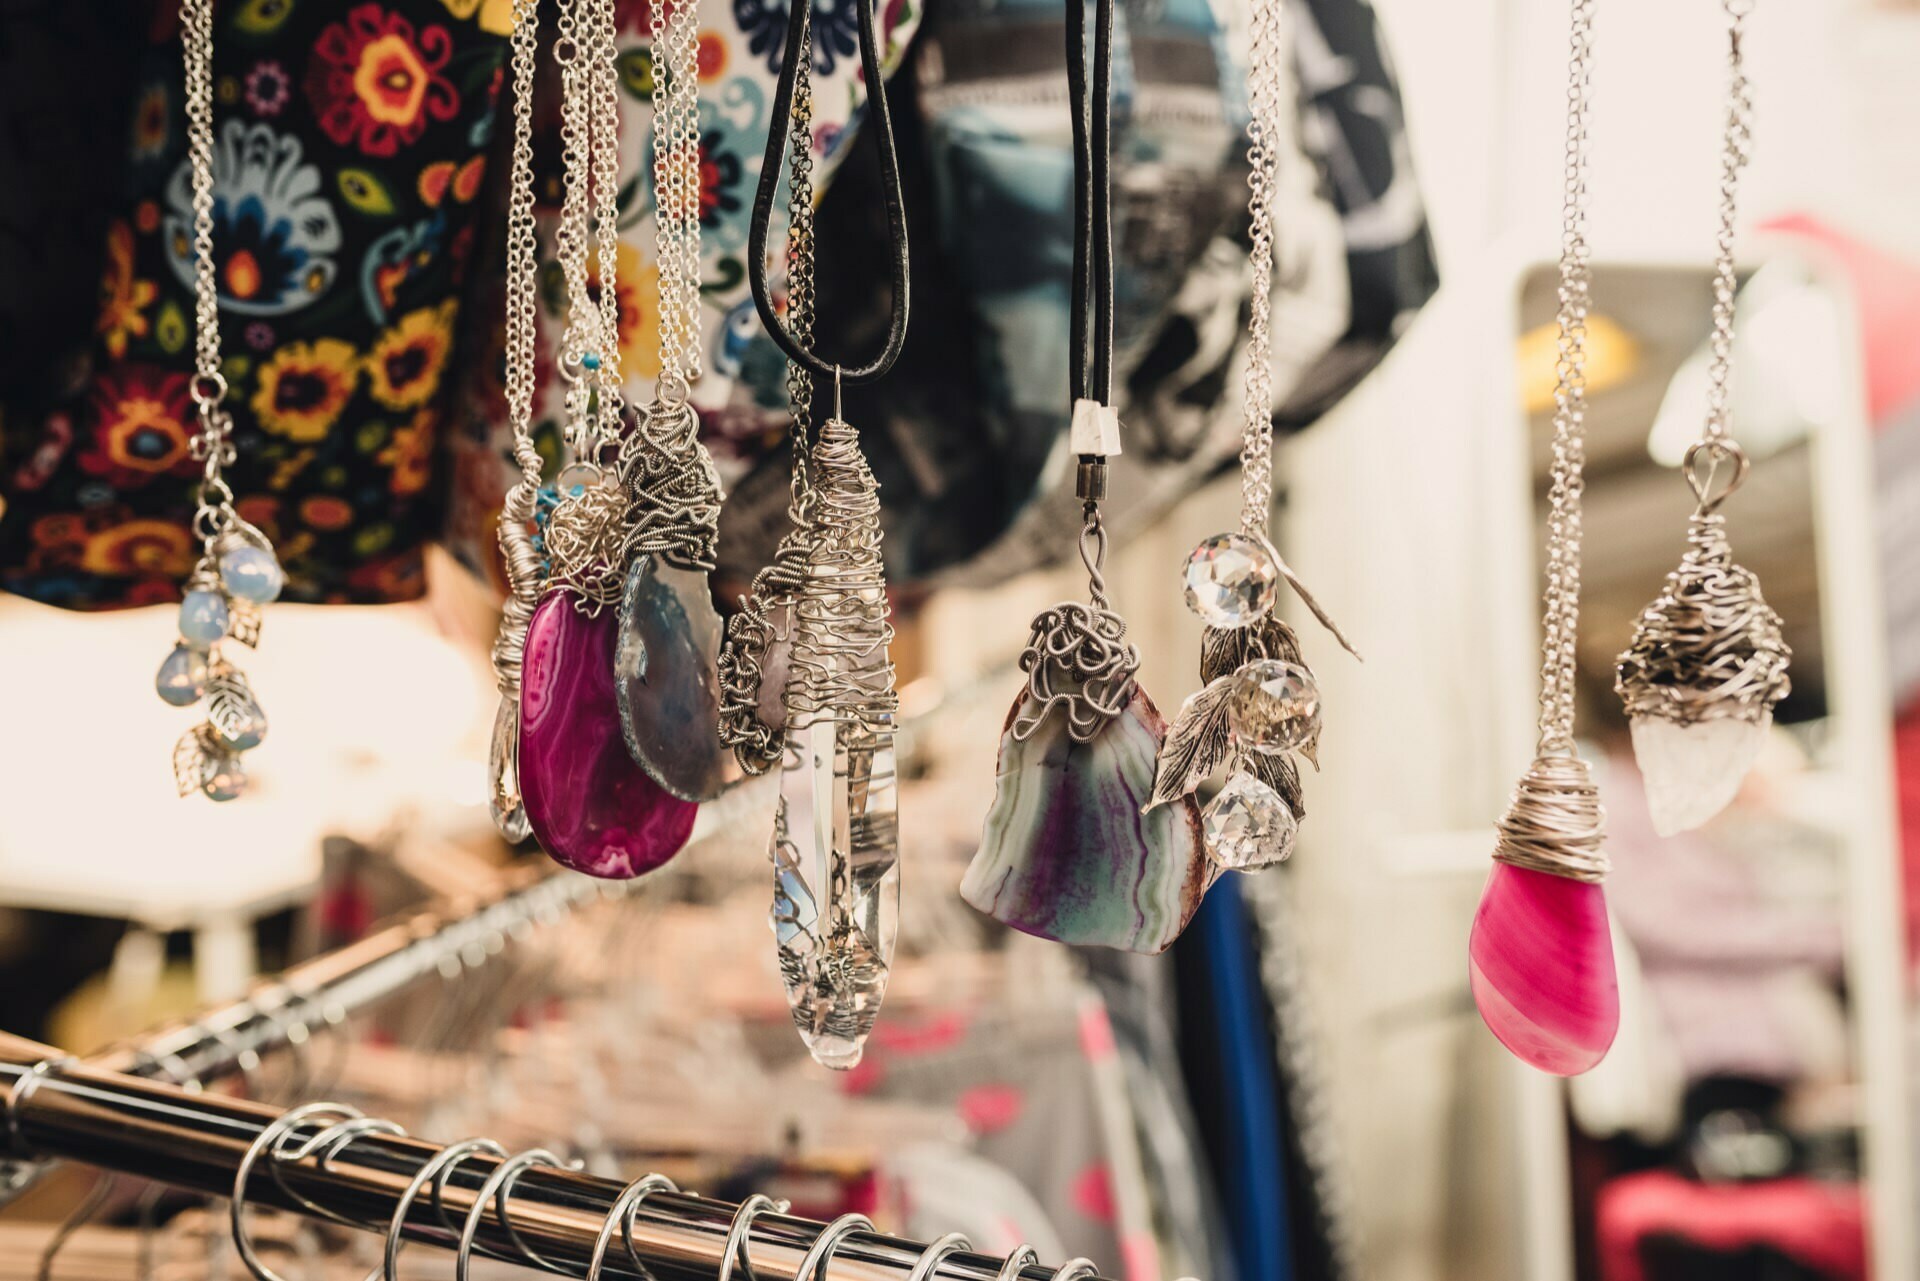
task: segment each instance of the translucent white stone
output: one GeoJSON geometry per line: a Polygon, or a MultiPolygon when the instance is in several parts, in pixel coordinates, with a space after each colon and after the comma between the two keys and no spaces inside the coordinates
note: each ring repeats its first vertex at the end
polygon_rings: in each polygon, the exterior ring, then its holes
{"type": "Polygon", "coordinates": [[[1190,556],[1184,572],[1185,594],[1188,606],[1209,625],[1219,628],[1238,628],[1269,614],[1275,599],[1278,569],[1272,554],[1262,542],[1238,533],[1216,535],[1201,542],[1190,556]]]}
{"type": "Polygon", "coordinates": [[[204,696],[208,673],[207,657],[204,652],[183,644],[175,647],[163,662],[156,676],[156,689],[160,698],[172,706],[181,707],[192,705],[204,696]]]}
{"type": "Polygon", "coordinates": [[[219,564],[222,581],[228,591],[236,597],[257,604],[269,603],[279,596],[285,584],[284,573],[273,554],[267,549],[249,544],[242,544],[224,552],[220,557],[219,564]]]}
{"type": "Polygon", "coordinates": [[[1757,757],[1772,721],[1770,712],[1756,722],[1734,717],[1713,718],[1685,725],[1655,716],[1633,717],[1630,722],[1634,754],[1643,779],[1650,818],[1657,833],[1666,837],[1695,828],[1713,818],[1732,800],[1757,757]]]}
{"type": "Polygon", "coordinates": [[[489,815],[497,831],[508,843],[519,844],[531,836],[530,822],[520,795],[518,777],[519,707],[517,698],[503,697],[497,711],[490,742],[489,767],[489,815]]]}
{"type": "Polygon", "coordinates": [[[204,648],[220,640],[226,635],[230,620],[230,612],[226,600],[219,592],[201,589],[188,592],[183,599],[179,612],[179,631],[183,639],[191,645],[204,648]]]}
{"type": "Polygon", "coordinates": [[[1268,755],[1278,755],[1309,743],[1319,734],[1322,712],[1317,680],[1304,666],[1282,660],[1266,659],[1246,663],[1237,671],[1227,707],[1229,728],[1235,742],[1242,748],[1268,755]]]}
{"type": "Polygon", "coordinates": [[[1202,831],[1209,855],[1224,867],[1235,871],[1250,871],[1283,861],[1292,854],[1299,828],[1296,817],[1278,793],[1250,773],[1236,771],[1202,812],[1202,831]]]}

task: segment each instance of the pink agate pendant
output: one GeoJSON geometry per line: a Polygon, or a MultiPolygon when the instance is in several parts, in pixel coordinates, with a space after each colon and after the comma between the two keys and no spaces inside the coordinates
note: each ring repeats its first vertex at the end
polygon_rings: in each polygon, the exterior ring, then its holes
{"type": "Polygon", "coordinates": [[[520,710],[519,779],[524,808],[534,835],[554,861],[591,876],[620,879],[638,876],[667,862],[689,839],[698,805],[672,797],[631,758],[624,742],[615,689],[614,656],[620,629],[611,611],[590,616],[578,609],[572,592],[562,589],[548,592],[529,622],[523,662],[520,710]]]}
{"type": "Polygon", "coordinates": [[[1474,1001],[1486,1025],[1510,1052],[1541,1071],[1569,1077],[1588,1071],[1605,1057],[1619,1026],[1619,995],[1602,880],[1606,866],[1601,849],[1603,818],[1586,764],[1574,756],[1541,757],[1521,782],[1500,828],[1495,863],[1476,914],[1469,942],[1469,978],[1474,1001]]]}

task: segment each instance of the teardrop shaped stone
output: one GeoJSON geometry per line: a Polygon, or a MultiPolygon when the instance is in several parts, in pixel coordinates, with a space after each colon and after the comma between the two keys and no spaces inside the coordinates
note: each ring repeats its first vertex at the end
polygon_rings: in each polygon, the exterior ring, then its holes
{"type": "Polygon", "coordinates": [[[619,613],[619,637],[615,663],[618,700],[624,740],[635,761],[668,792],[687,801],[712,800],[741,775],[733,754],[718,738],[719,698],[717,659],[725,628],[711,601],[707,571],[677,568],[657,556],[642,556],[629,569],[619,613]]]}
{"type": "Polygon", "coordinates": [[[545,595],[529,624],[523,661],[520,711],[519,780],[522,800],[532,832],[550,856],[561,864],[593,876],[621,879],[637,876],[665,863],[687,842],[698,806],[667,794],[631,758],[622,739],[614,689],[613,662],[618,623],[609,611],[590,618],[576,609],[571,594],[558,589],[545,595]]]}
{"type": "Polygon", "coordinates": [[[1204,852],[1198,806],[1190,795],[1142,814],[1141,807],[1150,796],[1165,722],[1143,690],[1136,686],[1130,705],[1089,743],[1075,743],[1060,712],[1047,716],[1024,743],[1012,731],[1031,696],[1024,692],[1010,713],[999,750],[997,791],[985,823],[981,847],[964,875],[960,891],[969,904],[1016,930],[1068,944],[1105,946],[1141,953],[1158,953],[1173,944],[1197,908],[1215,872],[1204,852]]]}
{"type": "Polygon", "coordinates": [[[1542,1071],[1565,1076],[1586,1072],[1603,1059],[1619,1027],[1619,998],[1604,893],[1601,886],[1496,861],[1476,913],[1469,948],[1471,990],[1480,1013],[1490,1030],[1516,1056],[1542,1071]]]}
{"type": "Polygon", "coordinates": [[[1713,818],[1732,801],[1759,754],[1773,720],[1770,711],[1754,722],[1738,717],[1718,717],[1685,725],[1654,715],[1634,716],[1629,721],[1634,755],[1644,783],[1650,821],[1659,836],[1670,836],[1696,828],[1713,818]]]}
{"type": "Polygon", "coordinates": [[[159,669],[156,678],[156,689],[161,699],[171,705],[178,707],[190,706],[204,697],[208,675],[207,652],[180,643],[174,647],[159,669]]]}

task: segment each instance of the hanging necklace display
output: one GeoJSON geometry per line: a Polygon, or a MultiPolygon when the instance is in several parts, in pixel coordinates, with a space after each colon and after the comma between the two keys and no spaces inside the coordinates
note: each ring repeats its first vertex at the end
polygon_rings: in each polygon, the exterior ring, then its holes
{"type": "Polygon", "coordinates": [[[1106,496],[1107,459],[1120,452],[1118,415],[1112,406],[1113,298],[1110,143],[1113,0],[1097,0],[1090,87],[1084,0],[1067,0],[1065,29],[1074,157],[1075,228],[1070,323],[1072,406],[1068,444],[1079,457],[1076,490],[1085,516],[1078,549],[1090,579],[1089,603],[1063,602],[1038,614],[1020,664],[1028,679],[1009,714],[999,747],[996,793],[984,824],[981,846],[962,879],[961,894],[971,905],[1014,929],[1064,943],[1158,953],[1174,942],[1195,911],[1211,878],[1201,850],[1198,811],[1190,797],[1169,809],[1141,808],[1151,789],[1166,724],[1136,679],[1140,658],[1106,595],[1103,566],[1108,539],[1099,504],[1106,496]]]}
{"type": "Polygon", "coordinates": [[[1183,703],[1163,746],[1150,807],[1185,797],[1224,763],[1227,779],[1201,815],[1206,853],[1219,868],[1245,872],[1275,865],[1291,856],[1304,810],[1300,775],[1293,752],[1315,765],[1322,715],[1320,692],[1292,628],[1273,613],[1279,580],[1284,579],[1341,646],[1360,657],[1276,551],[1267,532],[1272,496],[1273,410],[1270,317],[1274,259],[1272,215],[1288,108],[1283,101],[1284,14],[1280,0],[1255,0],[1250,30],[1249,107],[1249,315],[1243,388],[1242,505],[1240,530],[1208,537],[1192,552],[1184,571],[1185,601],[1204,623],[1201,663],[1202,688],[1183,703]]]}
{"type": "Polygon", "coordinates": [[[1730,380],[1736,293],[1735,226],[1739,177],[1751,153],[1751,104],[1741,41],[1751,0],[1724,0],[1729,22],[1729,96],[1723,149],[1707,415],[1703,435],[1687,451],[1682,469],[1697,502],[1688,529],[1688,549],[1659,596],[1641,612],[1630,647],[1617,659],[1616,689],[1625,704],[1653,827],[1663,837],[1694,828],[1711,819],[1730,802],[1759,753],[1777,703],[1789,692],[1789,649],[1782,636],[1782,619],[1765,603],[1756,574],[1734,563],[1720,506],[1745,478],[1749,460],[1729,431],[1730,380]]]}
{"type": "Polygon", "coordinates": [[[534,214],[532,148],[532,111],[536,68],[538,0],[515,0],[511,41],[513,132],[506,232],[505,386],[515,459],[522,473],[504,500],[497,533],[509,585],[491,658],[501,696],[490,743],[489,776],[489,814],[502,837],[517,844],[532,834],[521,796],[518,771],[521,669],[528,624],[537,605],[544,577],[540,555],[534,546],[530,528],[542,479],[542,460],[532,440],[531,419],[535,379],[537,275],[537,239],[534,214]]]}
{"type": "Polygon", "coordinates": [[[1584,1072],[1602,1060],[1618,1029],[1619,1001],[1604,894],[1604,820],[1595,783],[1574,745],[1576,646],[1580,593],[1585,396],[1585,342],[1591,272],[1587,228],[1587,141],[1593,0],[1573,0],[1571,25],[1558,324],[1559,337],[1546,550],[1542,677],[1536,758],[1519,783],[1499,825],[1494,864],[1475,917],[1469,944],[1469,977],[1474,1000],[1486,1025],[1511,1052],[1536,1068],[1563,1076],[1584,1072]]]}
{"type": "MultiPolygon", "coordinates": [[[[910,304],[906,225],[875,31],[874,0],[856,0],[858,39],[870,131],[878,147],[890,241],[892,305],[886,341],[874,359],[855,369],[827,363],[814,354],[811,332],[813,204],[804,188],[810,146],[812,37],[808,5],[795,5],[788,27],[765,156],[753,207],[748,259],[753,294],[762,322],[789,360],[811,376],[800,389],[808,400],[812,379],[831,379],[835,402],[797,482],[800,544],[790,556],[791,587],[768,580],[768,595],[745,605],[758,621],[731,634],[726,657],[730,740],[740,743],[739,726],[765,698],[770,671],[762,643],[779,608],[788,642],[780,729],[785,754],[770,854],[774,867],[773,925],[781,974],[795,1026],[817,1063],[843,1070],[857,1065],[885,994],[897,931],[899,880],[894,738],[896,711],[877,487],[852,426],[842,417],[841,384],[872,381],[892,367],[904,341],[910,304]],[[767,283],[767,250],[772,208],[790,139],[796,156],[787,286],[809,325],[797,332],[782,320],[767,283]]],[[[797,418],[793,443],[798,470],[806,425],[797,418]]]]}
{"type": "Polygon", "coordinates": [[[202,466],[192,527],[202,552],[189,577],[179,613],[179,641],[159,669],[155,687],[161,698],[174,707],[206,702],[206,720],[182,736],[172,753],[176,783],[182,797],[197,791],[216,802],[234,799],[245,790],[247,779],[239,757],[264,739],[268,723],[243,673],[221,654],[221,641],[231,639],[250,648],[258,643],[261,625],[260,607],[278,597],[286,580],[265,534],[239,516],[223,470],[235,460],[231,417],[223,405],[228,386],[222,372],[217,288],[214,258],[212,0],[182,0],[181,11],[194,232],[196,373],[189,387],[199,420],[191,451],[202,466]]]}
{"type": "Polygon", "coordinates": [[[687,801],[711,800],[741,775],[719,731],[720,693],[717,666],[724,628],[709,591],[721,501],[719,479],[699,436],[699,418],[688,397],[700,374],[700,199],[702,187],[698,92],[698,4],[687,2],[652,5],[653,162],[662,365],[652,398],[620,453],[619,475],[631,506],[623,552],[627,568],[619,615],[616,682],[623,735],[632,758],[670,794],[687,801]]]}
{"type": "Polygon", "coordinates": [[[565,436],[573,461],[559,476],[560,498],[543,527],[543,546],[549,561],[548,587],[528,623],[521,669],[519,785],[530,828],[551,858],[596,877],[628,878],[658,867],[678,852],[690,835],[697,806],[669,795],[626,750],[615,688],[616,604],[622,592],[634,507],[610,460],[620,448],[626,418],[620,388],[617,287],[618,95],[612,0],[562,0],[557,9],[556,59],[561,66],[564,185],[557,248],[569,310],[557,367],[565,383],[565,436]],[[591,253],[599,288],[596,297],[587,272],[591,253]]]}

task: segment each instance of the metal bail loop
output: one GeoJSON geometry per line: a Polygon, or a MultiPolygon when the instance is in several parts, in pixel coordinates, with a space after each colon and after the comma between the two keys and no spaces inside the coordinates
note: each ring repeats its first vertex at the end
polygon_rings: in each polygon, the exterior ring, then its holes
{"type": "Polygon", "coordinates": [[[1688,484],[1697,499],[1699,515],[1710,515],[1743,483],[1750,468],[1750,461],[1742,448],[1730,439],[1699,440],[1690,446],[1683,458],[1682,469],[1688,484]],[[1722,462],[1730,462],[1733,470],[1722,488],[1715,489],[1722,462]],[[1703,458],[1707,461],[1703,475],[1700,464],[1703,458]]]}

